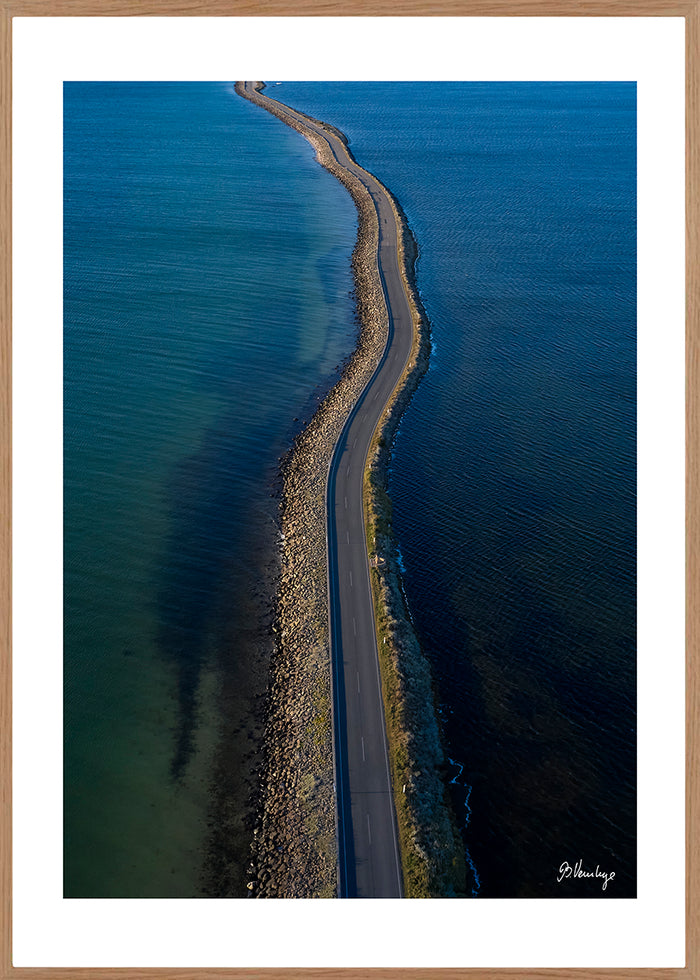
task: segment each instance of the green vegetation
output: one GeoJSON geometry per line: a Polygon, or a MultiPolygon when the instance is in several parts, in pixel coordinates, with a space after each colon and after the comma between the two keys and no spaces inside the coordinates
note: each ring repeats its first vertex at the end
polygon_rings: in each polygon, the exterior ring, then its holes
{"type": "Polygon", "coordinates": [[[328,694],[324,691],[322,692],[316,689],[313,694],[313,709],[314,711],[312,723],[313,727],[313,742],[318,749],[322,749],[328,745],[331,734],[331,715],[328,694]]]}

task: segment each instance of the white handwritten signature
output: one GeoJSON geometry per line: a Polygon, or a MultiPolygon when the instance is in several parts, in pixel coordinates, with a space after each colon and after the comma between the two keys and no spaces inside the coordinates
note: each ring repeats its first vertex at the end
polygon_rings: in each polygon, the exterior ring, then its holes
{"type": "Polygon", "coordinates": [[[607,873],[601,870],[597,864],[595,871],[584,869],[582,860],[577,860],[573,867],[565,860],[560,866],[557,881],[559,883],[565,878],[591,878],[602,879],[602,890],[605,891],[609,882],[615,878],[615,872],[607,873]]]}

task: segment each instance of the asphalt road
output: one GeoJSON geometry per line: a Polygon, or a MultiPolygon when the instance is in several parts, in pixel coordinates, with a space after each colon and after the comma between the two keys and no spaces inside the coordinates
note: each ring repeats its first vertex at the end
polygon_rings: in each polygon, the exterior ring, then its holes
{"type": "MultiPolygon", "coordinates": [[[[327,141],[337,161],[359,178],[371,194],[380,219],[379,267],[389,312],[389,337],[383,358],[350,415],[335,448],[327,484],[329,588],[333,674],[340,897],[399,898],[403,895],[395,811],[392,793],[363,516],[362,485],[365,462],[373,432],[402,373],[411,349],[413,324],[399,268],[397,246],[399,232],[387,193],[378,181],[354,162],[341,140],[298,112],[276,101],[276,106],[327,141]]],[[[246,91],[252,91],[253,82],[245,82],[246,91]]]]}

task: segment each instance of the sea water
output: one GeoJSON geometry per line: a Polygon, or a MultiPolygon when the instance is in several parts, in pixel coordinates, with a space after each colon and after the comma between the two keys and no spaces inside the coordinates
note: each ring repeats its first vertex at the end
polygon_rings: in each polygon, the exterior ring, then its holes
{"type": "Polygon", "coordinates": [[[430,369],[404,417],[396,442],[390,489],[410,608],[435,680],[456,817],[462,827],[469,874],[467,892],[482,897],[630,897],[636,894],[635,604],[636,600],[636,92],[634,83],[281,83],[267,93],[344,130],[358,162],[379,177],[400,201],[418,243],[417,281],[433,330],[430,369]],[[616,873],[603,893],[600,878],[560,877],[560,866],[580,861],[584,870],[616,873]]]}
{"type": "Polygon", "coordinates": [[[233,83],[67,83],[64,89],[65,291],[64,295],[65,465],[65,894],[70,897],[182,897],[245,893],[244,866],[252,831],[230,807],[248,788],[240,784],[258,749],[262,730],[239,728],[264,695],[265,663],[252,663],[269,616],[261,589],[276,535],[273,493],[279,458],[356,341],[350,257],[356,234],[356,211],[346,191],[316,163],[311,146],[283,123],[234,94],[233,83]]]}

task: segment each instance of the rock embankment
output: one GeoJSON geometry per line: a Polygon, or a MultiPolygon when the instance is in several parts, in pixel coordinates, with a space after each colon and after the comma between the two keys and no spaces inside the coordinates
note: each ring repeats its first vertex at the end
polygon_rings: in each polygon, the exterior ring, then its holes
{"type": "MultiPolygon", "coordinates": [[[[387,343],[388,317],[377,266],[378,226],[376,209],[365,186],[337,163],[326,141],[268,99],[247,91],[237,82],[237,92],[266,109],[306,137],[316,150],[318,160],[350,191],[358,211],[358,236],[352,259],[360,332],[358,343],[339,380],[325,398],[284,461],[281,506],[282,557],[276,621],[277,648],[273,660],[266,733],[266,758],[260,810],[248,887],[254,897],[333,897],[337,888],[335,807],[331,717],[331,672],[328,624],[325,493],[327,473],[333,450],[349,412],[374,372],[387,343]]],[[[385,568],[372,571],[375,613],[382,638],[382,678],[407,896],[460,894],[463,877],[463,854],[440,772],[444,761],[434,707],[430,671],[413,631],[403,593],[386,489],[391,444],[400,418],[429,362],[429,327],[412,277],[417,248],[401,211],[393,201],[401,236],[404,269],[414,314],[414,346],[402,380],[370,450],[365,483],[365,509],[369,538],[388,560],[385,568]]],[[[314,119],[325,131],[346,142],[343,133],[314,119]]]]}
{"type": "Polygon", "coordinates": [[[257,897],[334,897],[337,889],[336,864],[337,860],[331,712],[330,657],[328,630],[325,493],[327,474],[333,450],[349,412],[373,373],[387,343],[387,314],[376,262],[378,231],[377,213],[365,186],[336,163],[327,143],[264,100],[245,94],[303,134],[316,149],[318,160],[346,186],[358,209],[358,236],[352,258],[360,332],[357,346],[338,382],[320,404],[310,423],[297,438],[282,467],[281,520],[282,548],[280,585],[277,600],[276,633],[277,646],[272,665],[266,735],[266,760],[260,811],[248,890],[257,897]]]}

